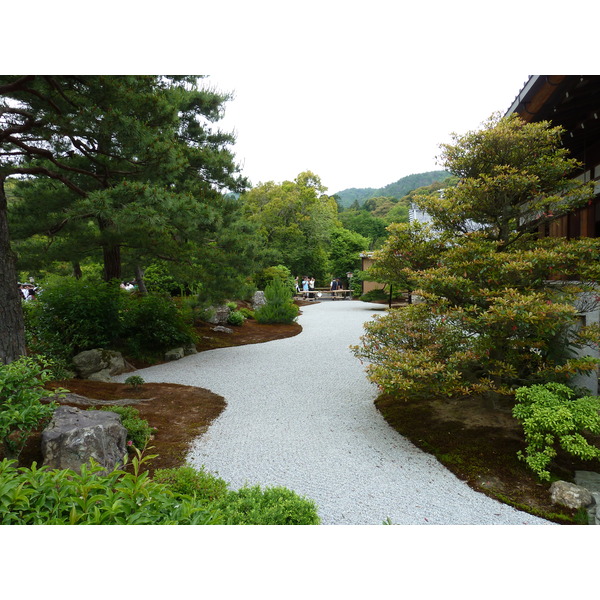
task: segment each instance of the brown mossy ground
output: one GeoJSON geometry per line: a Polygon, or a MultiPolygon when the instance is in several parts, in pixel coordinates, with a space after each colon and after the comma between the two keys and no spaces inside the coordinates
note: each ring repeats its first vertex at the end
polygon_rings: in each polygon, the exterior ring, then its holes
{"type": "MultiPolygon", "coordinates": [[[[549,490],[550,482],[541,482],[517,456],[517,452],[525,450],[526,445],[521,425],[511,414],[512,403],[509,398],[493,401],[481,398],[420,400],[413,402],[402,402],[387,395],[381,395],[376,401],[376,406],[390,425],[420,448],[434,455],[451,471],[473,489],[530,513],[562,524],[586,523],[586,515],[551,503],[549,490]]],[[[550,470],[555,478],[572,481],[576,470],[598,470],[600,466],[597,461],[580,461],[561,451],[551,464],[550,470]]]]}
{"type": "MultiPolygon", "coordinates": [[[[487,401],[480,398],[400,402],[392,397],[383,395],[376,400],[376,406],[390,425],[420,448],[434,455],[452,472],[474,489],[526,511],[560,523],[574,523],[575,512],[550,504],[549,483],[539,481],[517,457],[517,452],[526,448],[522,429],[510,412],[510,401],[487,401]]],[[[162,383],[145,383],[138,391],[125,384],[93,382],[88,380],[72,379],[55,383],[75,393],[92,398],[117,401],[121,399],[144,400],[135,404],[141,416],[157,429],[150,453],[159,455],[149,465],[150,470],[175,467],[181,465],[192,441],[205,431],[226,406],[226,399],[201,388],[162,383]]],[[[211,325],[203,324],[198,327],[199,340],[198,351],[246,344],[259,343],[298,335],[302,328],[298,325],[261,325],[251,319],[239,327],[232,327],[234,334],[214,332],[211,325]]],[[[583,462],[561,453],[552,464],[552,472],[560,479],[573,480],[575,470],[599,470],[598,462],[583,462]]],[[[24,467],[35,460],[41,465],[40,430],[32,435],[19,461],[24,467]]],[[[132,361],[139,369],[147,364],[132,361]]]]}

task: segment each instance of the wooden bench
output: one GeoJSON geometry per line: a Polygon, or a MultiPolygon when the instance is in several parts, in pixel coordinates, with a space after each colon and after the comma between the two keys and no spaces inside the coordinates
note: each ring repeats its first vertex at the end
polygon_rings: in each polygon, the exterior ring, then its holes
{"type": "Polygon", "coordinates": [[[303,292],[301,291],[296,293],[295,297],[299,299],[304,299],[304,296],[307,295],[307,300],[322,300],[327,298],[332,299],[352,299],[352,290],[341,289],[335,290],[331,290],[327,288],[316,288],[310,292],[303,292]]]}

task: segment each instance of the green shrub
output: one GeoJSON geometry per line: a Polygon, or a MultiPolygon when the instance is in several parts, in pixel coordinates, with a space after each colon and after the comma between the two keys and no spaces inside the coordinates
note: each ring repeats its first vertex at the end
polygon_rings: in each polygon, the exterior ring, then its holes
{"type": "Polygon", "coordinates": [[[241,326],[244,322],[246,320],[244,316],[241,311],[232,311],[229,315],[228,320],[227,322],[232,325],[239,326],[241,326]]]}
{"type": "Polygon", "coordinates": [[[519,452],[519,457],[543,480],[550,480],[550,473],[547,468],[557,453],[556,448],[557,444],[570,454],[584,460],[600,459],[600,448],[589,443],[584,434],[600,434],[600,398],[588,396],[577,398],[573,390],[560,383],[549,383],[544,385],[535,385],[517,389],[515,397],[517,403],[513,409],[513,416],[522,423],[527,444],[525,452],[519,452]]]}
{"type": "Polygon", "coordinates": [[[140,466],[144,459],[140,456],[133,458],[133,473],[117,470],[101,476],[102,467],[97,465],[83,466],[80,473],[70,470],[49,470],[46,466],[38,469],[35,463],[29,468],[16,468],[13,461],[3,460],[0,464],[0,525],[35,525],[103,525],[218,524],[218,513],[205,503],[186,496],[174,494],[168,487],[149,478],[148,471],[140,472],[140,466]]]}
{"type": "Polygon", "coordinates": [[[143,378],[140,376],[134,375],[126,378],[124,383],[135,389],[142,387],[145,382],[143,378]]]}
{"type": "Polygon", "coordinates": [[[198,499],[213,500],[224,497],[227,492],[227,485],[225,481],[212,474],[207,472],[203,469],[197,470],[189,464],[181,467],[169,469],[157,469],[153,477],[155,481],[167,485],[175,494],[183,494],[196,497],[198,499]]]}
{"type": "Polygon", "coordinates": [[[243,315],[245,319],[254,319],[255,315],[254,311],[248,308],[244,307],[243,307],[239,309],[239,312],[243,315]]]}
{"type": "Polygon", "coordinates": [[[0,364],[0,439],[2,443],[5,458],[18,458],[32,430],[45,421],[50,419],[56,407],[55,403],[43,404],[39,401],[45,397],[53,398],[65,390],[53,392],[44,389],[43,385],[52,378],[51,373],[47,367],[32,358],[22,357],[7,365],[0,364]]]}
{"type": "Polygon", "coordinates": [[[292,290],[279,278],[276,278],[265,287],[265,295],[266,303],[255,311],[255,318],[260,323],[291,323],[298,317],[298,307],[293,302],[292,290]]]}
{"type": "Polygon", "coordinates": [[[258,486],[244,487],[237,491],[230,491],[220,500],[212,504],[221,512],[223,524],[236,525],[315,525],[320,523],[315,503],[311,500],[304,498],[284,487],[274,487],[262,489],[258,486]]]}
{"type": "Polygon", "coordinates": [[[152,263],[145,268],[144,273],[144,282],[147,289],[150,293],[171,295],[175,293],[179,290],[180,286],[176,279],[170,274],[167,266],[163,263],[152,263]]]}
{"type": "Polygon", "coordinates": [[[226,305],[231,311],[233,311],[237,310],[237,304],[234,302],[227,302],[226,305]]]}
{"type": "Polygon", "coordinates": [[[27,324],[29,331],[29,339],[34,342],[35,350],[45,354],[69,357],[81,351],[97,348],[109,347],[119,336],[119,311],[122,292],[117,285],[107,283],[67,278],[53,278],[45,283],[37,301],[27,308],[27,324]]]}
{"type": "Polygon", "coordinates": [[[144,449],[156,431],[146,420],[140,418],[138,410],[130,406],[103,406],[100,410],[108,411],[116,413],[121,417],[121,421],[127,432],[127,440],[132,442],[133,446],[139,449],[144,449]]]}
{"type": "Polygon", "coordinates": [[[389,294],[385,290],[381,289],[374,289],[360,296],[360,300],[365,302],[384,301],[389,299],[389,294]]]}
{"type": "Polygon", "coordinates": [[[140,297],[129,296],[123,312],[122,321],[123,342],[128,352],[135,356],[141,357],[149,354],[163,352],[171,348],[190,344],[195,341],[193,330],[190,324],[186,322],[172,299],[166,296],[149,295],[140,297]]]}

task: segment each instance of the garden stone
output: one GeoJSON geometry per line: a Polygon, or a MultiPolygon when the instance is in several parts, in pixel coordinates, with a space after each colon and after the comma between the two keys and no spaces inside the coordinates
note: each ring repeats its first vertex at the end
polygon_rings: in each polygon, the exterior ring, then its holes
{"type": "Polygon", "coordinates": [[[180,347],[172,349],[165,353],[165,360],[168,361],[178,360],[184,357],[184,351],[183,347],[180,347]]]}
{"type": "Polygon", "coordinates": [[[233,332],[234,331],[230,328],[222,326],[219,326],[212,328],[212,331],[220,332],[225,333],[232,334],[233,332]]]}
{"type": "Polygon", "coordinates": [[[109,473],[121,464],[126,453],[127,432],[118,414],[107,411],[90,411],[68,406],[60,406],[56,410],[50,423],[42,434],[43,465],[55,469],[70,469],[77,471],[92,458],[96,461],[109,473]]]}
{"type": "Polygon", "coordinates": [[[253,310],[256,310],[262,306],[266,304],[266,300],[265,296],[264,291],[258,291],[254,293],[252,300],[252,306],[253,310]]]}
{"type": "Polygon", "coordinates": [[[103,370],[90,374],[86,379],[91,381],[108,382],[112,381],[110,369],[103,369],[103,370]]]}
{"type": "Polygon", "coordinates": [[[577,509],[586,507],[593,503],[593,498],[589,490],[572,483],[564,481],[555,481],[550,487],[551,499],[553,503],[565,506],[569,508],[577,509]]]}
{"type": "Polygon", "coordinates": [[[108,370],[111,376],[117,375],[127,371],[127,366],[121,353],[103,349],[95,349],[84,351],[73,357],[72,361],[79,377],[85,379],[89,378],[93,374],[104,370],[108,370]]]}
{"type": "Polygon", "coordinates": [[[198,353],[198,352],[195,345],[192,344],[184,348],[184,355],[187,356],[192,355],[198,353]]]}
{"type": "Polygon", "coordinates": [[[222,325],[227,323],[231,310],[228,306],[224,305],[220,305],[222,306],[213,307],[214,313],[208,320],[209,323],[217,325],[222,325]]]}

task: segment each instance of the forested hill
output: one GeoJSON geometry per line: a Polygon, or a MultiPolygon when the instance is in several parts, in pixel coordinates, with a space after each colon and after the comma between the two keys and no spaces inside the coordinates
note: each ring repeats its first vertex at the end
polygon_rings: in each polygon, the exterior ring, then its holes
{"type": "Polygon", "coordinates": [[[371,198],[384,196],[387,197],[401,198],[411,191],[420,187],[427,186],[435,182],[445,179],[451,175],[445,171],[431,171],[418,174],[411,174],[381,188],[352,188],[341,191],[334,194],[339,198],[339,202],[342,207],[347,208],[357,200],[359,205],[363,205],[365,201],[371,198]]]}

